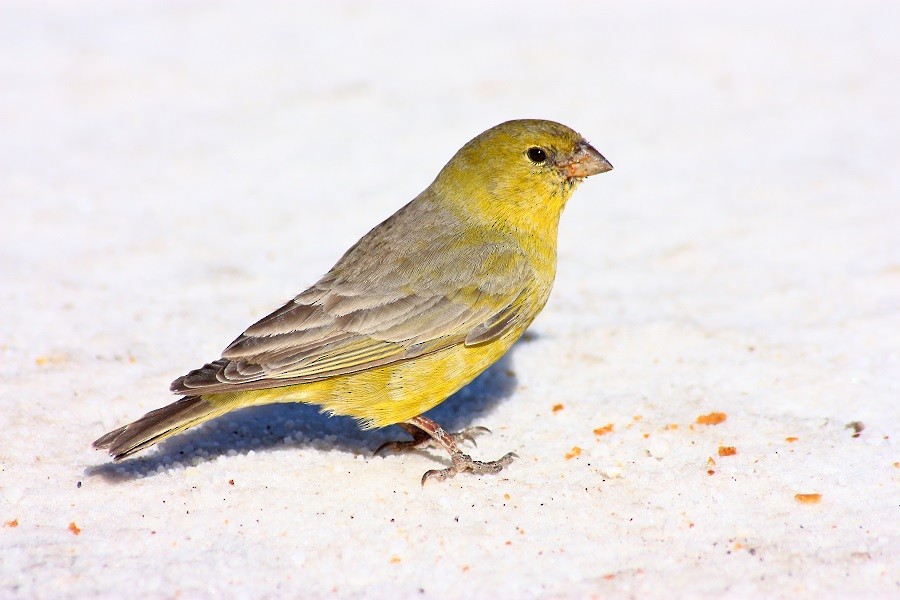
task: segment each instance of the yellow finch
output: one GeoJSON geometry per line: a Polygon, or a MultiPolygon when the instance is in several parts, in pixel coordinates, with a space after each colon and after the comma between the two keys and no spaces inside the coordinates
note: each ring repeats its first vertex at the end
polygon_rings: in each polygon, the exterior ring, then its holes
{"type": "Polygon", "coordinates": [[[212,418],[242,407],[280,402],[301,402],[319,405],[327,413],[354,417],[364,429],[398,424],[414,438],[408,442],[391,442],[378,449],[409,449],[433,443],[450,453],[450,467],[426,472],[422,479],[444,479],[461,472],[497,473],[516,457],[512,452],[493,462],[476,461],[461,451],[458,444],[485,430],[481,427],[450,434],[422,414],[445,400],[500,358],[523,333],[547,302],[555,275],[558,222],[565,204],[583,178],[610,170],[612,166],[582,136],[564,125],[544,120],[514,120],[496,126],[475,137],[458,151],[426,190],[360,239],[320,281],[247,329],[223,351],[222,357],[173,381],[171,391],[185,397],[99,438],[93,445],[121,459],[212,418]]]}

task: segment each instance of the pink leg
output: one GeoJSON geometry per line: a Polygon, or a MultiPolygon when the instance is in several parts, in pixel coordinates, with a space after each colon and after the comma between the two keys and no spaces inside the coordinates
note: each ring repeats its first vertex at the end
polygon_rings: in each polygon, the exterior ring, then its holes
{"type": "Polygon", "coordinates": [[[412,423],[420,418],[442,431],[444,436],[449,437],[456,446],[468,441],[474,446],[478,447],[475,439],[478,435],[491,433],[489,429],[479,426],[471,427],[456,433],[446,433],[433,421],[424,417],[417,417],[409,421],[396,424],[409,434],[414,439],[407,441],[388,441],[379,446],[373,454],[377,455],[388,450],[397,452],[415,450],[430,447],[446,448],[444,444],[435,440],[430,432],[423,427],[412,423]]]}
{"type": "Polygon", "coordinates": [[[469,428],[458,433],[448,433],[438,424],[425,416],[419,416],[397,424],[413,436],[413,440],[406,442],[389,442],[378,448],[376,454],[383,449],[410,449],[432,445],[441,447],[449,453],[451,460],[451,467],[439,470],[429,470],[423,475],[422,486],[429,479],[443,480],[462,472],[470,472],[478,474],[496,474],[518,457],[513,453],[508,453],[498,460],[490,462],[476,461],[460,450],[458,444],[464,441],[471,441],[474,445],[474,436],[481,433],[489,432],[486,428],[480,427],[469,428]]]}

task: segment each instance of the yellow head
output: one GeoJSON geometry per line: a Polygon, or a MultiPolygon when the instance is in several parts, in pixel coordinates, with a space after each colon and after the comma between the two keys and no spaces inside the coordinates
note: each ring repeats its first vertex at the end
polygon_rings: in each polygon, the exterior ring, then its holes
{"type": "Polygon", "coordinates": [[[568,127],[552,121],[527,119],[504,122],[482,133],[463,146],[441,171],[432,185],[433,190],[465,212],[467,217],[501,227],[509,226],[528,234],[555,233],[560,214],[575,188],[586,177],[611,170],[610,163],[580,135],[568,127]]]}

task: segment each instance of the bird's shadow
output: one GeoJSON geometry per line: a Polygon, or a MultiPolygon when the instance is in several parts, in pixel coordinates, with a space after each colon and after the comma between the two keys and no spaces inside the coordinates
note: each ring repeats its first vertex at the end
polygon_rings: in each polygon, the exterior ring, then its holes
{"type": "MultiPolygon", "coordinates": [[[[245,408],[222,416],[161,443],[156,452],[148,456],[129,459],[120,463],[109,462],[86,468],[85,475],[89,477],[97,476],[110,481],[124,481],[155,475],[169,470],[216,460],[220,457],[264,450],[290,450],[293,446],[312,447],[325,447],[355,454],[370,454],[384,442],[409,438],[400,428],[391,427],[362,432],[353,418],[323,414],[316,405],[287,403],[245,408]]],[[[513,393],[517,384],[511,356],[518,345],[534,339],[532,334],[518,342],[499,360],[467,386],[425,414],[438,423],[447,431],[459,431],[492,411],[494,407],[513,393]]]]}

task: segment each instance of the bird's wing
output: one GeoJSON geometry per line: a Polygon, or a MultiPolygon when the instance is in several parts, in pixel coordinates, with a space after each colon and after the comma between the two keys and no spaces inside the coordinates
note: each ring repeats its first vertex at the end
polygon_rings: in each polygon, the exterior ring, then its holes
{"type": "Polygon", "coordinates": [[[533,318],[538,308],[527,302],[533,275],[530,265],[517,246],[490,244],[473,248],[445,248],[440,257],[430,261],[427,271],[387,262],[365,278],[345,277],[336,271],[340,263],[318,283],[249,328],[225,349],[221,358],[174,381],[171,391],[184,394],[210,393],[265,388],[308,382],[386,365],[459,344],[476,345],[496,339],[515,324],[533,318]],[[458,265],[466,265],[461,274],[458,265]]]}

